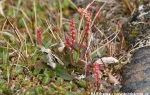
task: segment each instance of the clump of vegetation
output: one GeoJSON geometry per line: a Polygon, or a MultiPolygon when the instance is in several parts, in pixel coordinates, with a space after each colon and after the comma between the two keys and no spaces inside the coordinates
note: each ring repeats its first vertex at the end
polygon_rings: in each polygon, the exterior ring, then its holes
{"type": "Polygon", "coordinates": [[[122,49],[126,47],[123,33],[121,25],[123,24],[122,15],[127,14],[132,12],[133,10],[131,6],[127,0],[124,2],[104,2],[92,1],[87,5],[83,5],[77,6],[73,1],[69,0],[49,0],[45,1],[41,0],[26,1],[18,0],[8,0],[3,2],[0,1],[2,6],[0,6],[2,15],[0,20],[1,24],[0,39],[0,94],[5,94],[10,95],[15,94],[36,95],[46,95],[48,94],[53,95],[57,94],[74,95],[87,94],[91,92],[99,91],[104,92],[117,92],[120,87],[120,78],[116,78],[114,74],[119,77],[120,76],[119,71],[122,65],[117,62],[122,61],[127,57],[121,52],[128,52],[122,49]],[[114,13],[117,15],[113,17],[114,13]],[[117,84],[118,89],[115,88],[117,84]],[[112,10],[109,8],[114,8],[112,10]]]}

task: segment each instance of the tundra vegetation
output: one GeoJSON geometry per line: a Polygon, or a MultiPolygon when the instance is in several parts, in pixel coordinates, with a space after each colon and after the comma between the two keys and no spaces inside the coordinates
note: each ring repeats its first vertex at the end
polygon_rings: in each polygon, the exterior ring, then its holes
{"type": "MultiPolygon", "coordinates": [[[[129,54],[132,49],[128,44],[129,43],[125,38],[124,32],[121,26],[125,23],[127,23],[137,9],[139,5],[143,3],[143,0],[81,0],[83,2],[79,2],[80,0],[1,0],[0,3],[0,49],[0,94],[3,95],[58,95],[58,94],[65,95],[87,95],[92,92],[115,93],[120,92],[121,82],[121,75],[120,75],[122,67],[127,63],[129,58],[129,54]]],[[[132,36],[134,37],[138,34],[135,30],[132,36]]]]}

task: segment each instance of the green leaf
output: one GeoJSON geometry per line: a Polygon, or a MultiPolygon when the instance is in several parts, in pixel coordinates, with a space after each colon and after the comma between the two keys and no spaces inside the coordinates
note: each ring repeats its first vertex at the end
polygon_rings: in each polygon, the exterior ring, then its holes
{"type": "Polygon", "coordinates": [[[38,74],[37,77],[39,80],[42,80],[44,76],[43,74],[38,74]]]}
{"type": "Polygon", "coordinates": [[[52,72],[50,71],[44,71],[44,75],[48,77],[50,77],[52,72]]]}
{"type": "Polygon", "coordinates": [[[45,84],[49,84],[50,80],[51,80],[50,77],[44,77],[43,83],[45,84]]]}
{"type": "Polygon", "coordinates": [[[60,84],[63,84],[64,79],[63,81],[63,79],[58,77],[57,80],[60,84]]]}
{"type": "Polygon", "coordinates": [[[2,74],[3,77],[6,78],[10,75],[10,72],[6,71],[5,70],[2,74]]]}
{"type": "Polygon", "coordinates": [[[72,83],[68,83],[64,85],[66,86],[64,87],[72,89],[74,86],[74,84],[72,83]]]}
{"type": "Polygon", "coordinates": [[[7,10],[7,12],[6,12],[8,16],[12,16],[14,12],[13,9],[14,8],[9,8],[11,9],[7,10]]]}
{"type": "Polygon", "coordinates": [[[37,68],[35,68],[33,72],[34,75],[40,74],[39,73],[41,70],[37,68]]]}
{"type": "Polygon", "coordinates": [[[20,89],[21,87],[21,85],[20,84],[16,84],[15,87],[16,89],[20,89]]]}
{"type": "Polygon", "coordinates": [[[36,90],[37,95],[46,95],[44,90],[42,86],[36,86],[35,88],[35,92],[36,90]]]}
{"type": "MultiPolygon", "coordinates": [[[[97,52],[102,56],[106,55],[106,48],[102,48],[97,52]]],[[[97,53],[95,53],[91,56],[92,58],[92,59],[96,57],[97,57],[97,53]]]]}
{"type": "Polygon", "coordinates": [[[3,70],[7,70],[7,65],[6,64],[2,64],[1,66],[0,64],[0,68],[3,70]]]}
{"type": "Polygon", "coordinates": [[[64,95],[75,95],[71,92],[66,92],[66,94],[64,95]]]}
{"type": "Polygon", "coordinates": [[[61,4],[63,9],[69,7],[70,6],[70,2],[68,0],[64,0],[62,4],[61,4]]]}
{"type": "Polygon", "coordinates": [[[51,78],[54,78],[56,75],[56,73],[52,71],[50,71],[50,74],[49,74],[51,78]]]}
{"type": "Polygon", "coordinates": [[[71,60],[71,55],[70,57],[71,52],[70,55],[68,50],[66,55],[65,53],[63,56],[63,60],[65,61],[66,65],[70,64],[71,60]]]}
{"type": "Polygon", "coordinates": [[[0,83],[0,89],[2,89],[4,91],[7,87],[7,83],[3,80],[1,80],[0,83]]]}
{"type": "Polygon", "coordinates": [[[8,89],[5,89],[5,94],[8,95],[12,95],[12,90],[10,88],[6,88],[8,89]]]}
{"type": "Polygon", "coordinates": [[[24,80],[25,76],[24,74],[19,74],[19,77],[18,75],[19,80],[24,80]]]}
{"type": "Polygon", "coordinates": [[[106,48],[102,48],[101,50],[100,48],[100,52],[101,56],[104,56],[106,53],[106,48]]]}
{"type": "Polygon", "coordinates": [[[21,67],[16,67],[15,69],[16,73],[22,73],[23,72],[23,68],[21,67]]]}
{"type": "Polygon", "coordinates": [[[79,80],[78,84],[82,87],[85,88],[87,88],[87,84],[86,81],[82,80],[79,80]]]}
{"type": "Polygon", "coordinates": [[[43,43],[45,48],[50,48],[50,47],[52,43],[50,39],[48,42],[45,42],[43,43]]]}
{"type": "Polygon", "coordinates": [[[78,62],[79,58],[79,54],[78,51],[74,51],[73,58],[75,61],[76,62],[78,62]]]}
{"type": "Polygon", "coordinates": [[[90,57],[93,59],[96,57],[97,57],[97,53],[95,53],[90,57]]]}
{"type": "Polygon", "coordinates": [[[6,81],[2,80],[0,81],[0,95],[3,95],[4,93],[3,92],[5,92],[5,95],[11,95],[12,92],[11,89],[7,87],[7,84],[6,81]],[[3,94],[1,94],[2,92],[3,94]]]}
{"type": "Polygon", "coordinates": [[[8,52],[3,52],[3,56],[2,60],[3,58],[3,63],[8,63],[8,54],[9,56],[8,52]]]}
{"type": "Polygon", "coordinates": [[[22,19],[19,19],[18,23],[19,27],[19,28],[24,27],[24,24],[22,19]]]}
{"type": "Polygon", "coordinates": [[[49,95],[50,94],[55,94],[55,90],[52,88],[48,88],[49,95]]]}
{"type": "Polygon", "coordinates": [[[23,80],[22,85],[22,86],[26,86],[27,87],[31,86],[32,82],[31,81],[27,79],[28,80],[23,80]]]}
{"type": "Polygon", "coordinates": [[[71,75],[63,69],[62,68],[58,68],[58,66],[55,70],[56,74],[57,75],[64,79],[65,80],[73,80],[73,76],[71,75]]]}
{"type": "Polygon", "coordinates": [[[32,87],[30,88],[26,91],[24,95],[36,95],[36,93],[34,87],[32,87]]]}

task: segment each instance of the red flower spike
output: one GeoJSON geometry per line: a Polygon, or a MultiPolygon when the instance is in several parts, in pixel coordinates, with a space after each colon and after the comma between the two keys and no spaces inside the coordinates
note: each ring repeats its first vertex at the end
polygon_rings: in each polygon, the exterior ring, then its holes
{"type": "MultiPolygon", "coordinates": [[[[85,32],[85,36],[87,39],[88,40],[88,38],[90,31],[91,24],[90,13],[89,14],[86,10],[85,13],[85,17],[86,23],[85,32]]],[[[87,42],[88,42],[89,41],[87,41],[87,42]]]]}
{"type": "Polygon", "coordinates": [[[42,44],[42,35],[40,27],[37,27],[37,39],[40,44],[41,46],[42,44]]]}
{"type": "Polygon", "coordinates": [[[75,23],[74,19],[71,19],[70,22],[70,36],[73,38],[71,39],[72,45],[73,45],[75,41],[75,23]]]}
{"type": "Polygon", "coordinates": [[[85,9],[83,8],[79,8],[78,11],[80,16],[84,15],[83,14],[85,9]]]}
{"type": "Polygon", "coordinates": [[[99,68],[99,64],[95,62],[93,65],[94,69],[93,67],[95,79],[97,83],[97,86],[101,85],[100,84],[100,77],[101,79],[99,68]]]}
{"type": "Polygon", "coordinates": [[[72,46],[71,39],[68,37],[66,37],[66,43],[70,48],[72,46]]]}
{"type": "MultiPolygon", "coordinates": [[[[81,17],[84,13],[85,21],[86,21],[85,32],[83,40],[84,39],[85,39],[86,47],[87,49],[89,44],[88,41],[88,37],[90,33],[91,23],[90,14],[86,9],[80,8],[79,7],[78,11],[81,17]]],[[[81,48],[81,44],[82,44],[81,42],[80,46],[81,48]]],[[[85,54],[85,56],[86,56],[86,55],[85,54]]]]}

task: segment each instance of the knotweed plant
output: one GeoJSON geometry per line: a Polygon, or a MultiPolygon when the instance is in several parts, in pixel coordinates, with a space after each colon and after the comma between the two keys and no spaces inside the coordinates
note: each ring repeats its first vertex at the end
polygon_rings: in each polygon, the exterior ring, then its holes
{"type": "Polygon", "coordinates": [[[80,57],[83,60],[87,59],[86,58],[87,53],[88,55],[87,49],[88,51],[89,41],[89,37],[91,25],[91,21],[90,14],[86,9],[80,8],[79,7],[78,11],[80,15],[80,18],[85,20],[85,25],[83,30],[77,31],[77,29],[75,29],[75,20],[73,19],[70,20],[70,35],[68,36],[66,36],[66,41],[67,47],[71,50],[72,54],[73,58],[74,56],[73,60],[75,60],[75,62],[78,62],[80,57]],[[75,53],[77,53],[76,55],[78,55],[74,57],[75,53]],[[75,49],[75,52],[74,51],[75,49]]]}
{"type": "Polygon", "coordinates": [[[40,45],[42,45],[42,41],[43,37],[42,39],[42,33],[40,27],[37,27],[37,39],[40,45]]]}
{"type": "MultiPolygon", "coordinates": [[[[88,71],[89,72],[90,72],[90,68],[87,63],[88,63],[89,49],[88,51],[90,44],[90,40],[91,40],[90,38],[89,40],[91,32],[90,34],[92,24],[91,17],[90,13],[85,9],[83,8],[78,8],[78,12],[81,20],[82,21],[79,23],[83,23],[82,20],[84,20],[84,22],[85,22],[83,26],[83,30],[81,30],[75,29],[75,20],[73,19],[70,20],[70,35],[67,35],[66,38],[66,44],[68,49],[70,50],[72,58],[71,57],[72,61],[70,62],[73,62],[75,66],[79,65],[81,66],[80,67],[85,69],[86,75],[89,75],[88,71]],[[82,64],[83,64],[85,65],[80,65],[82,64]]],[[[96,81],[96,85],[98,89],[100,85],[101,74],[100,73],[99,65],[98,63],[94,63],[93,66],[94,76],[96,81]]],[[[80,25],[79,27],[81,27],[80,25]]]]}

